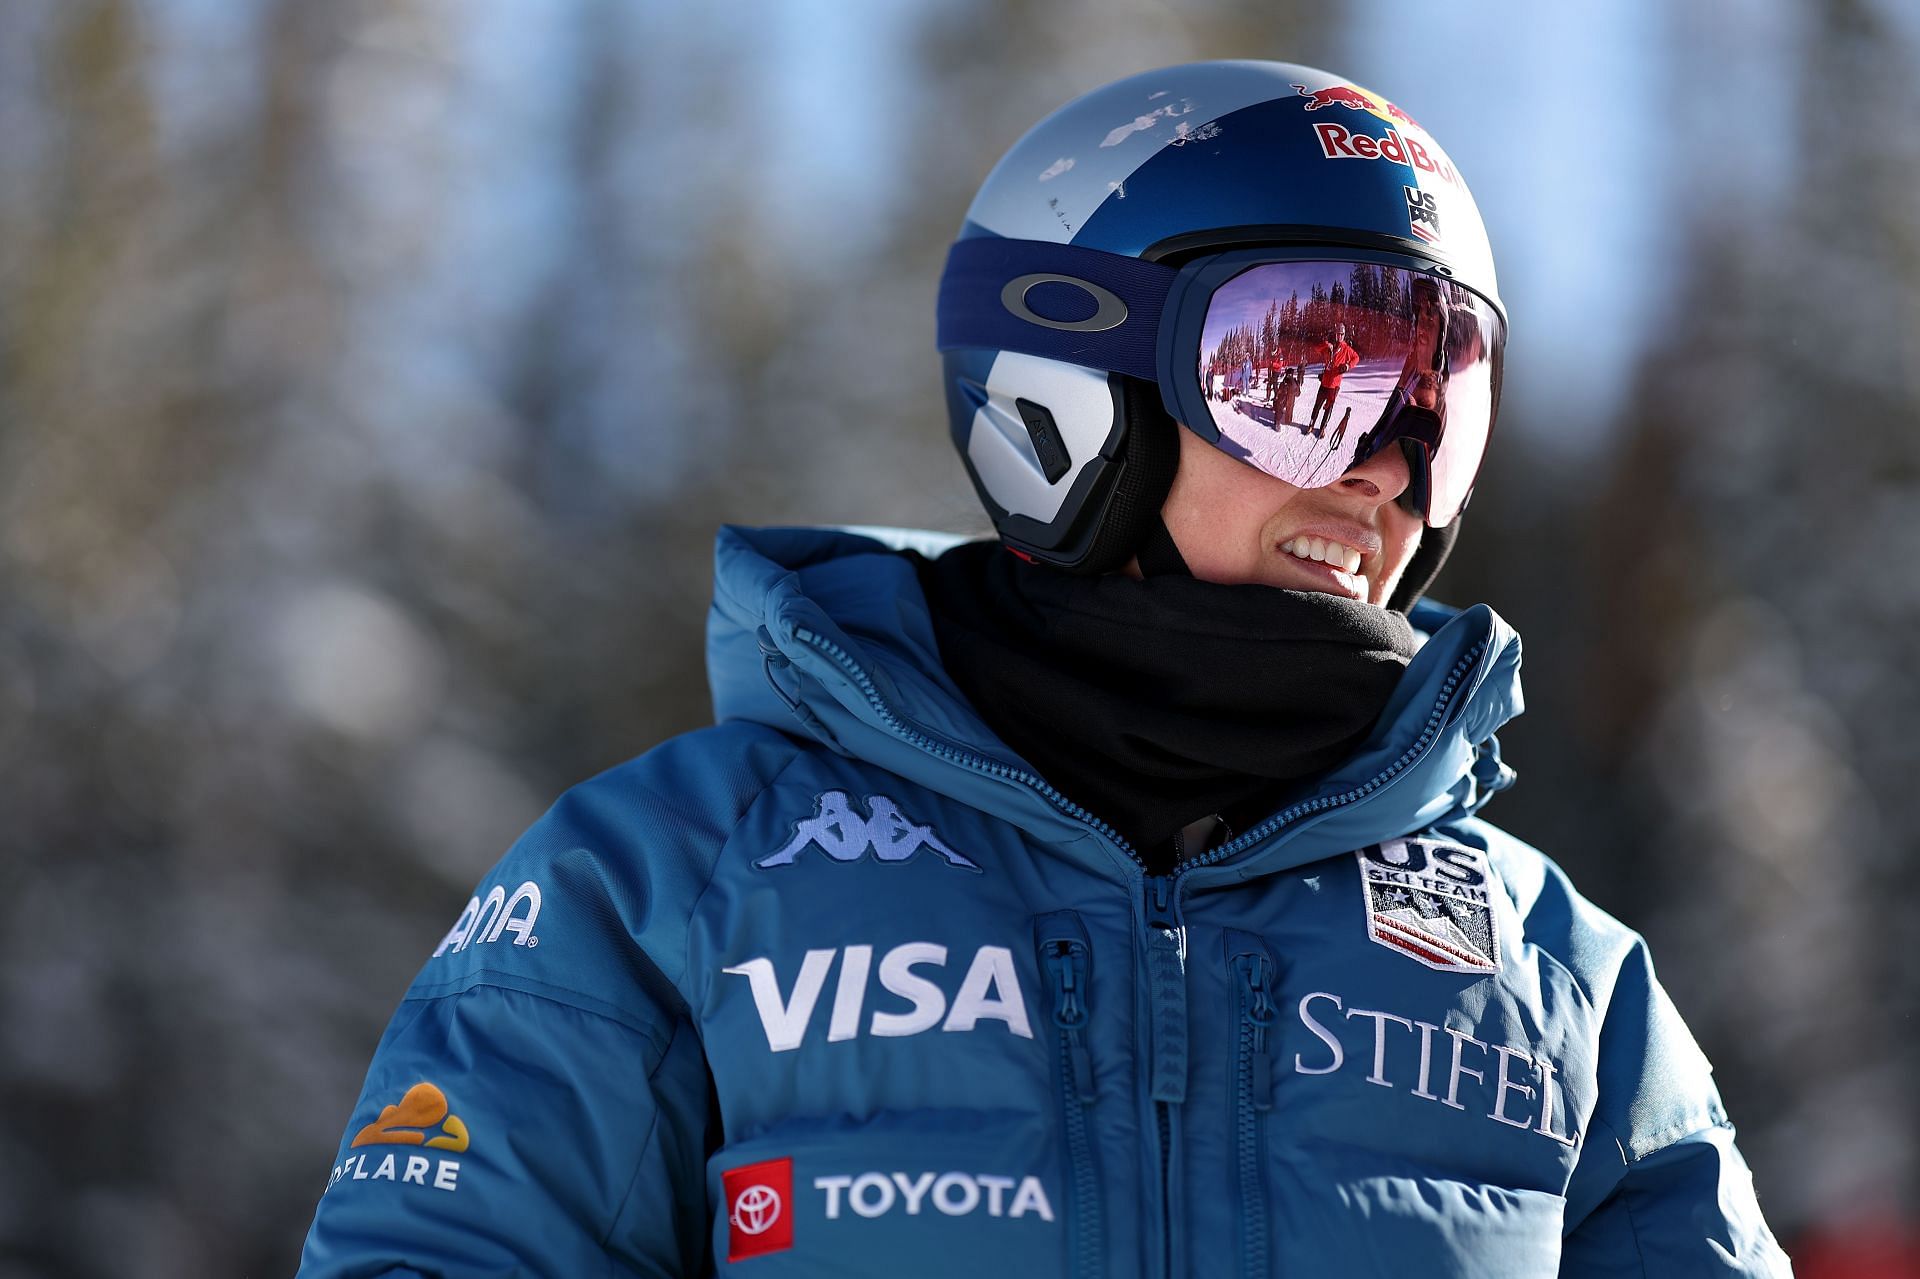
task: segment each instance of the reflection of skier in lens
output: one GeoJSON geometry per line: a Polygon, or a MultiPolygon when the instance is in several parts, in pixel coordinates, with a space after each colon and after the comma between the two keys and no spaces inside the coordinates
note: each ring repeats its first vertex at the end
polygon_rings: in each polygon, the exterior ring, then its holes
{"type": "Polygon", "coordinates": [[[1283,421],[1289,425],[1293,424],[1298,399],[1304,378],[1303,365],[1293,364],[1286,367],[1281,380],[1280,401],[1276,413],[1275,423],[1276,429],[1283,421]]]}
{"type": "Polygon", "coordinates": [[[1418,373],[1440,369],[1442,352],[1448,329],[1446,310],[1441,301],[1439,282],[1426,278],[1415,278],[1412,287],[1414,302],[1413,330],[1406,359],[1397,382],[1396,391],[1403,390],[1418,373]]]}
{"type": "Polygon", "coordinates": [[[1355,458],[1360,461],[1370,456],[1375,440],[1384,441],[1410,432],[1436,444],[1444,414],[1441,402],[1448,361],[1449,313],[1441,298],[1440,282],[1423,276],[1412,280],[1413,316],[1407,355],[1393,389],[1374,426],[1362,436],[1356,447],[1355,458]],[[1422,383],[1428,388],[1423,406],[1413,394],[1413,386],[1422,383]],[[1416,404],[1421,410],[1417,415],[1411,412],[1416,404]]]}
{"type": "Polygon", "coordinates": [[[1321,437],[1332,420],[1332,410],[1340,389],[1342,377],[1359,362],[1358,353],[1345,342],[1345,325],[1339,325],[1322,345],[1323,367],[1319,375],[1320,386],[1309,420],[1313,435],[1321,437]]]}

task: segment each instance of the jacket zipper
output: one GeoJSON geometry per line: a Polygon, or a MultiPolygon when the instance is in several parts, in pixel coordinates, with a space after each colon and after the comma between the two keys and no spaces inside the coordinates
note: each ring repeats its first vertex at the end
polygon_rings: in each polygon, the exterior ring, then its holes
{"type": "Polygon", "coordinates": [[[1053,912],[1036,920],[1036,949],[1053,998],[1051,1018],[1058,1037],[1057,1076],[1068,1154],[1069,1253],[1067,1274],[1093,1279],[1101,1273],[1102,1210],[1090,1128],[1090,1113],[1098,1095],[1086,1033],[1090,1018],[1090,947],[1084,926],[1074,912],[1053,912]]]}
{"type": "Polygon", "coordinates": [[[1251,935],[1230,931],[1227,936],[1228,961],[1235,981],[1237,1002],[1235,1071],[1233,1088],[1237,1186],[1240,1200],[1241,1272],[1244,1279],[1263,1279],[1269,1272],[1270,1234],[1265,1183],[1265,1121],[1274,1101],[1270,1036],[1275,1016],[1274,990],[1275,965],[1264,943],[1251,935]]]}
{"type": "Polygon", "coordinates": [[[1171,876],[1148,876],[1144,882],[1150,1054],[1148,1065],[1149,1091],[1154,1107],[1159,1156],[1160,1242],[1157,1274],[1169,1278],[1180,1274],[1182,1247],[1179,1229],[1182,1215],[1175,1209],[1182,1194],[1175,1151],[1178,1141],[1178,1106],[1184,1105],[1189,1069],[1185,978],[1186,932],[1179,916],[1177,888],[1171,876]]]}
{"type": "MultiPolygon", "coordinates": [[[[1295,804],[1209,852],[1181,863],[1155,887],[1156,876],[1146,875],[1151,933],[1155,898],[1171,920],[1178,921],[1180,880],[1194,869],[1216,863],[1251,848],[1301,818],[1345,806],[1378,790],[1422,757],[1433,743],[1461,682],[1484,656],[1488,643],[1483,639],[1470,646],[1451,668],[1418,736],[1402,753],[1372,778],[1346,791],[1295,804]]],[[[861,691],[883,725],[899,737],[927,753],[983,775],[1018,782],[1043,797],[1057,809],[1105,837],[1146,874],[1146,863],[1113,828],[1033,773],[943,742],[909,725],[894,712],[863,667],[840,645],[810,628],[797,627],[794,638],[830,658],[861,691]]],[[[1162,1274],[1173,1275],[1176,1219],[1173,1209],[1173,1118],[1168,1100],[1154,1099],[1160,1141],[1162,1274]]],[[[823,731],[812,711],[785,694],[773,679],[773,670],[789,661],[765,633],[759,639],[773,690],[815,731],[823,731]]],[[[1070,1064],[1070,1050],[1063,1046],[1063,1062],[1070,1064]]],[[[1154,940],[1148,937],[1150,968],[1154,940]]],[[[1092,1253],[1081,1250],[1082,1265],[1092,1253]]]]}
{"type": "Polygon", "coordinates": [[[1171,1106],[1165,1101],[1156,1101],[1155,1110],[1160,1158],[1161,1197],[1164,1206],[1160,1222],[1160,1265],[1156,1273],[1166,1279],[1171,1279],[1176,1273],[1174,1266],[1174,1225],[1176,1217],[1172,1207],[1172,1162],[1171,1155],[1173,1143],[1171,1106]]]}
{"type": "Polygon", "coordinates": [[[1217,863],[1256,845],[1299,818],[1341,807],[1364,797],[1383,786],[1423,756],[1430,747],[1442,724],[1460,683],[1485,654],[1488,641],[1480,640],[1469,647],[1451,668],[1430,710],[1427,721],[1413,743],[1375,776],[1361,784],[1337,795],[1320,797],[1294,805],[1272,816],[1238,837],[1183,863],[1174,871],[1176,879],[1196,868],[1217,863]]]}

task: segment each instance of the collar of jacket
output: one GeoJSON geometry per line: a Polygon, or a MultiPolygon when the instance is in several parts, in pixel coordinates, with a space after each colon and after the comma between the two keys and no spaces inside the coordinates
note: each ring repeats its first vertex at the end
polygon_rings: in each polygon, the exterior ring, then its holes
{"type": "MultiPolygon", "coordinates": [[[[815,738],[835,751],[867,761],[1017,825],[1027,834],[1114,873],[1140,875],[1143,869],[1107,828],[1050,787],[979,719],[943,669],[926,603],[910,563],[895,550],[909,546],[930,556],[962,539],[907,531],[726,526],[717,541],[714,598],[708,622],[708,667],[717,721],[744,719],[815,738]]],[[[1371,735],[1347,761],[1298,789],[1271,818],[1177,872],[1193,886],[1271,873],[1468,816],[1513,780],[1492,734],[1522,709],[1519,636],[1484,604],[1460,611],[1422,600],[1410,618],[1423,643],[1371,735]]]]}

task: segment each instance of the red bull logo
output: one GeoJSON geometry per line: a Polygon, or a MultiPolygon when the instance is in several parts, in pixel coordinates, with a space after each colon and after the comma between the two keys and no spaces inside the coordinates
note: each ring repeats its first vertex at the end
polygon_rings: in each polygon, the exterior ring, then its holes
{"type": "Polygon", "coordinates": [[[1295,82],[1292,87],[1302,96],[1309,100],[1304,109],[1309,112],[1325,107],[1338,105],[1354,111],[1368,111],[1384,121],[1395,122],[1422,133],[1426,132],[1411,115],[1393,103],[1351,85],[1335,85],[1315,91],[1295,82]]]}
{"type": "Polygon", "coordinates": [[[1344,106],[1351,110],[1379,110],[1382,106],[1367,95],[1349,85],[1336,85],[1312,92],[1300,84],[1296,83],[1291,86],[1310,100],[1304,110],[1311,111],[1335,105],[1344,106]]]}
{"type": "Polygon", "coordinates": [[[1356,158],[1366,160],[1383,160],[1433,175],[1451,184],[1459,182],[1451,162],[1433,154],[1426,145],[1389,127],[1382,138],[1351,131],[1333,122],[1321,122],[1312,126],[1326,159],[1356,158]]]}

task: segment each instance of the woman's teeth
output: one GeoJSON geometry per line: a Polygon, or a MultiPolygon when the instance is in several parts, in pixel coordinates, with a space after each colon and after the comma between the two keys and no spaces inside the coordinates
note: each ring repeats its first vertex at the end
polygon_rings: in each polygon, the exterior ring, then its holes
{"type": "Polygon", "coordinates": [[[1336,542],[1314,537],[1298,537],[1282,543],[1280,549],[1284,552],[1306,560],[1324,563],[1333,568],[1353,574],[1359,570],[1362,560],[1361,552],[1336,542]]]}

